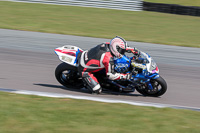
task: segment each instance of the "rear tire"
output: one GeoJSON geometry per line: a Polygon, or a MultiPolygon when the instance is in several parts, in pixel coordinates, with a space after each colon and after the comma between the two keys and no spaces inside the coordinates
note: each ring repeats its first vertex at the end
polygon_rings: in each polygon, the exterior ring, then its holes
{"type": "Polygon", "coordinates": [[[77,67],[69,65],[70,64],[64,63],[62,63],[58,65],[55,71],[55,76],[58,82],[64,86],[68,88],[72,88],[79,89],[83,87],[83,83],[82,80],[78,74],[78,72],[77,67]]]}
{"type": "Polygon", "coordinates": [[[167,90],[167,84],[165,80],[160,76],[159,78],[155,79],[151,79],[151,81],[150,81],[152,85],[153,89],[154,90],[150,90],[146,85],[146,87],[144,86],[140,88],[139,87],[135,89],[138,91],[138,92],[146,96],[158,97],[164,94],[167,90]]]}

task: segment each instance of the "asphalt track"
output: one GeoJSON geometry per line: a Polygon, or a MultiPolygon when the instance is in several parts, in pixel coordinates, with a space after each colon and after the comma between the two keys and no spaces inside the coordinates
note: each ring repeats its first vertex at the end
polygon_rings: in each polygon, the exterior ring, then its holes
{"type": "Polygon", "coordinates": [[[157,63],[160,70],[160,74],[166,81],[168,85],[168,91],[162,96],[157,98],[151,97],[145,97],[136,92],[129,94],[124,94],[105,92],[100,95],[92,95],[87,92],[87,90],[78,90],[62,87],[56,80],[54,76],[54,71],[56,67],[60,62],[54,52],[54,48],[65,45],[74,45],[86,50],[100,43],[109,41],[109,39],[105,39],[74,36],[68,35],[52,34],[35,32],[23,31],[0,29],[0,89],[11,89],[22,90],[39,91],[53,93],[59,93],[71,95],[85,96],[99,98],[110,98],[119,100],[132,101],[148,102],[183,106],[200,108],[200,48],[188,48],[184,47],[170,46],[146,43],[132,42],[128,42],[129,46],[135,47],[150,54],[157,63]]]}

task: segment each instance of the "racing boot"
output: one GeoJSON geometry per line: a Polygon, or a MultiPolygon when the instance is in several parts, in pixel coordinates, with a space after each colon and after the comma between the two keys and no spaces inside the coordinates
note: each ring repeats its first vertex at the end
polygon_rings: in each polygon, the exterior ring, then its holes
{"type": "MultiPolygon", "coordinates": [[[[102,90],[101,85],[100,88],[96,90],[93,89],[93,93],[97,94],[101,94],[102,90]]],[[[99,85],[99,84],[98,83],[98,85],[99,85]]]]}
{"type": "Polygon", "coordinates": [[[82,79],[84,83],[84,85],[93,95],[93,93],[97,94],[101,94],[102,90],[102,89],[96,78],[96,77],[93,76],[93,74],[86,72],[85,71],[82,75],[82,79]]]}

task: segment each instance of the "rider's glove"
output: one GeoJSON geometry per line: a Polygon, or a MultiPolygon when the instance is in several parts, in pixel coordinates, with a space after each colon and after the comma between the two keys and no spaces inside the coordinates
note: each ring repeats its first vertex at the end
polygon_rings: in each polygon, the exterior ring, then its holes
{"type": "Polygon", "coordinates": [[[138,49],[134,47],[134,53],[135,55],[139,55],[140,53],[138,49]]]}

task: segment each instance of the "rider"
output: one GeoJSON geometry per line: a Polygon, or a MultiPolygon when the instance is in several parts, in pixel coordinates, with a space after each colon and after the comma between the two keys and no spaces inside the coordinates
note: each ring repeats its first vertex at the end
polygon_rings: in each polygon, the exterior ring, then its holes
{"type": "Polygon", "coordinates": [[[130,79],[132,75],[128,74],[116,73],[114,70],[114,57],[119,58],[121,58],[127,50],[130,51],[135,52],[133,48],[127,47],[127,42],[121,37],[117,36],[111,40],[110,43],[103,43],[93,48],[88,51],[83,52],[79,60],[79,65],[78,69],[79,73],[82,77],[82,79],[86,87],[87,88],[93,93],[100,94],[102,90],[102,89],[97,79],[94,75],[93,73],[94,73],[101,70],[105,68],[108,79],[113,80],[126,79],[130,79]]]}

